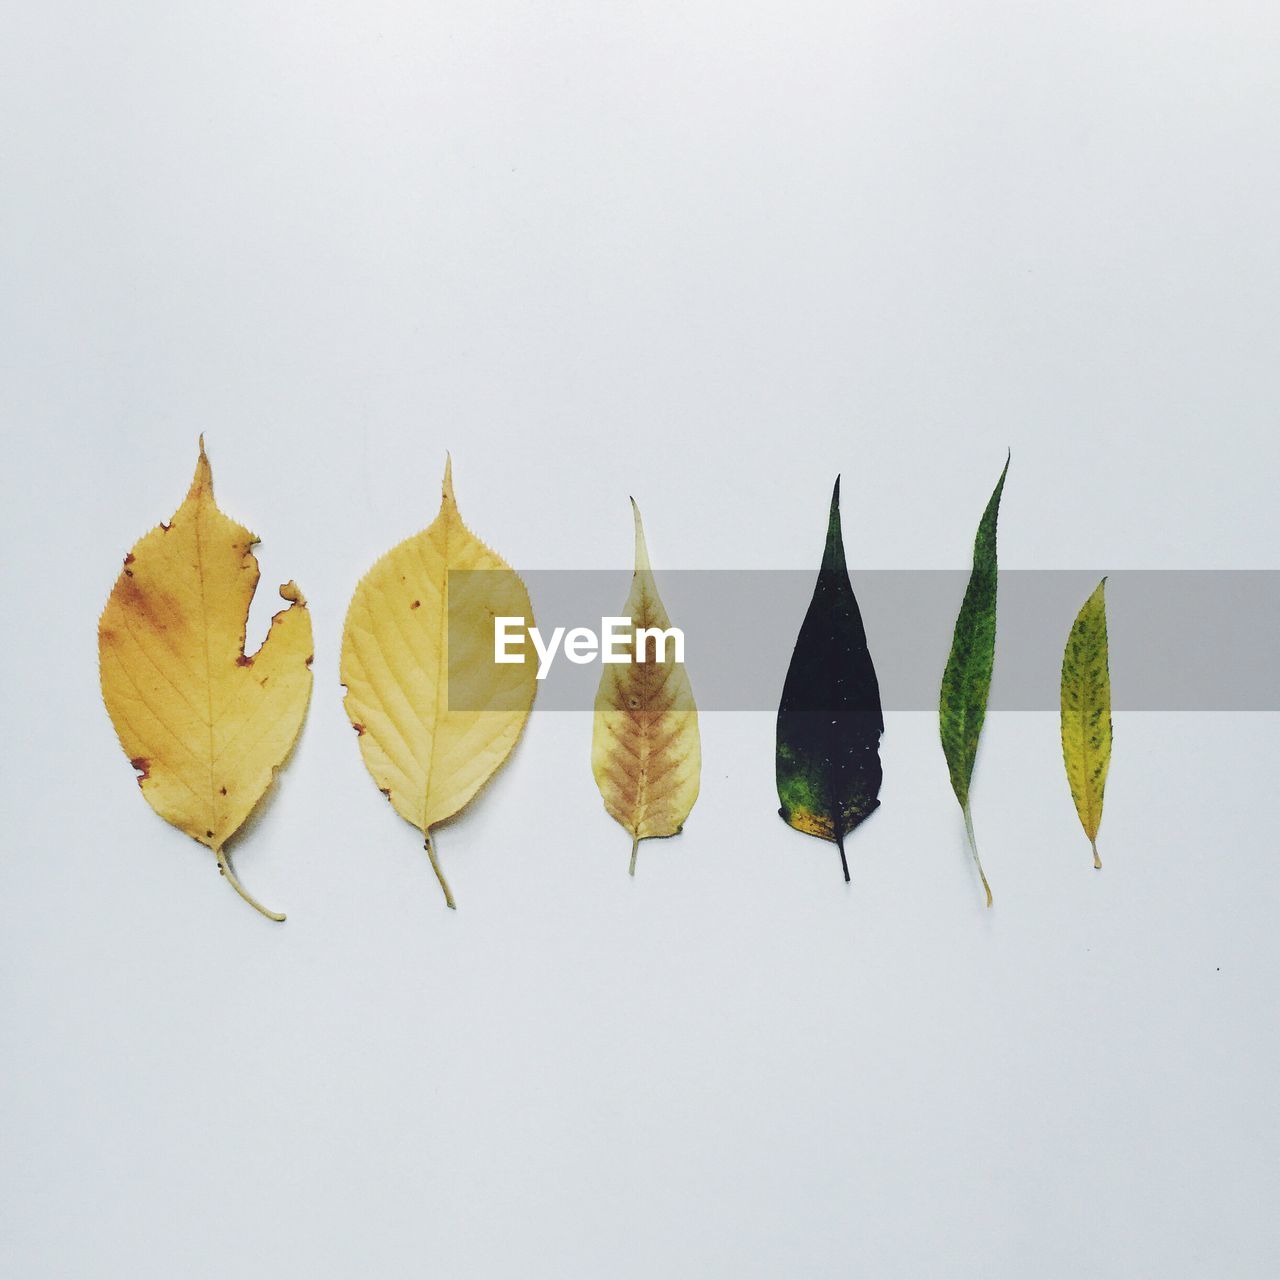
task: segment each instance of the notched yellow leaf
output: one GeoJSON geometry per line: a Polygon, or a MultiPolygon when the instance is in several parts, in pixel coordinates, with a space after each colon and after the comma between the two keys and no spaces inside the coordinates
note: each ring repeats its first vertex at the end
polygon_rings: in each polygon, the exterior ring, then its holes
{"type": "MultiPolygon", "coordinates": [[[[632,837],[630,872],[634,877],[639,841],[679,833],[699,794],[701,756],[697,712],[684,662],[676,660],[673,643],[646,634],[642,661],[605,664],[595,703],[592,755],[592,770],[608,812],[632,837]]],[[[672,625],[654,581],[638,507],[632,499],[635,528],[635,570],[625,612],[631,627],[618,630],[629,641],[619,648],[634,653],[637,630],[668,632],[672,625]]]]}
{"type": "Polygon", "coordinates": [[[398,813],[420,830],[449,908],[456,905],[436,855],[431,829],[461,810],[508,757],[523,728],[535,695],[535,663],[494,663],[494,618],[518,617],[533,625],[532,609],[524,584],[510,566],[471,532],[460,517],[452,485],[451,462],[446,462],[440,510],[430,526],[384,554],[357,585],[344,625],[340,678],[347,691],[344,704],[370,775],[398,813]]]}
{"type": "Polygon", "coordinates": [[[98,625],[101,692],[123,749],[136,770],[144,797],[160,816],[215,852],[218,866],[239,894],[270,919],[283,920],[285,916],[268,911],[242,888],[231,867],[223,847],[250,815],[293,745],[304,718],[311,688],[312,628],[305,600],[293,581],[281,586],[280,595],[290,606],[273,617],[268,637],[254,655],[245,654],[246,617],[259,580],[253,534],[216,507],[209,463],[201,437],[199,458],[188,494],[172,518],[142,537],[128,554],[98,625]]]}

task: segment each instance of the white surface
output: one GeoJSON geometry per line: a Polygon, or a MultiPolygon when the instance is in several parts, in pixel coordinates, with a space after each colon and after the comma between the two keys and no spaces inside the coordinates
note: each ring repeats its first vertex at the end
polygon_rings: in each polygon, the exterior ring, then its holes
{"type": "Polygon", "coordinates": [[[536,714],[509,769],[439,843],[461,906],[446,913],[424,854],[364,774],[335,682],[340,625],[352,585],[378,553],[431,518],[447,446],[466,518],[520,567],[617,566],[629,556],[628,492],[641,498],[658,568],[816,565],[830,476],[842,469],[852,565],[961,566],[1007,443],[1014,455],[1000,532],[1007,567],[1276,567],[1279,12],[1273,4],[266,5],[11,5],[0,33],[4,599],[0,1272],[16,1277],[498,1276],[545,1277],[1270,1277],[1277,1273],[1277,716],[1120,716],[1097,875],[1069,803],[1051,714],[991,718],[975,785],[975,812],[997,908],[982,910],[930,716],[889,716],[883,810],[849,843],[855,883],[845,890],[833,852],[775,817],[770,716],[705,716],[703,796],[680,840],[643,848],[637,880],[591,782],[586,718],[536,714]],[[315,608],[316,690],[299,749],[236,861],[244,881],[290,920],[272,927],[221,885],[210,858],[146,809],[98,699],[94,623],[125,550],[180,500],[204,430],[222,504],[263,535],[259,635],[277,582],[295,576],[315,608]]]}

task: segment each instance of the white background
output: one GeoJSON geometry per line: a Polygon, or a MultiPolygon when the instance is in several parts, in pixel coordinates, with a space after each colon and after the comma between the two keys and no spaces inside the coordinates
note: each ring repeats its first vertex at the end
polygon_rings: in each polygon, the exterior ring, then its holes
{"type": "Polygon", "coordinates": [[[930,715],[889,715],[882,810],[849,842],[854,884],[844,887],[834,851],[777,820],[770,715],[705,715],[703,795],[679,840],[643,847],[636,880],[589,773],[589,718],[536,713],[509,767],[439,842],[460,906],[447,913],[419,843],[367,778],[341,707],[336,655],[350,589],[377,554],[433,517],[446,447],[469,524],[520,568],[619,567],[630,557],[629,492],[641,499],[657,567],[817,567],[831,476],[843,470],[848,557],[855,569],[960,567],[1008,444],[1014,455],[1000,524],[1007,568],[1276,567],[1280,9],[1264,3],[414,4],[252,4],[14,4],[0,25],[4,670],[0,1270],[13,1277],[1272,1277],[1279,1264],[1277,716],[1120,715],[1097,874],[1062,777],[1055,715],[999,715],[988,721],[973,802],[997,907],[983,909],[930,715]],[[272,926],[234,897],[206,852],[155,818],[140,797],[98,697],[95,622],[124,554],[183,495],[205,431],[221,504],[264,537],[251,634],[262,635],[278,582],[295,577],[315,610],[315,694],[298,750],[235,858],[243,881],[290,921],[272,926]]]}

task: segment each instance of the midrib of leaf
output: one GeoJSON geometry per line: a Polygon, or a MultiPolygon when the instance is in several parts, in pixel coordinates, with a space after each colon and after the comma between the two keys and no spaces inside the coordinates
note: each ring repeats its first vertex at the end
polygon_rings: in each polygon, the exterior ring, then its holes
{"type": "MultiPolygon", "coordinates": [[[[207,701],[208,751],[208,789],[209,811],[215,830],[221,825],[216,814],[214,779],[214,722],[212,676],[209,649],[209,630],[205,586],[204,553],[202,531],[206,487],[202,476],[199,496],[197,500],[194,525],[197,557],[197,575],[200,603],[201,625],[207,701]]],[[[219,841],[218,851],[220,855],[221,845],[219,841]]]]}
{"type": "Polygon", "coordinates": [[[1081,758],[1079,762],[1080,781],[1087,817],[1086,833],[1092,842],[1097,825],[1097,815],[1094,808],[1095,790],[1092,784],[1092,766],[1094,752],[1089,733],[1089,712],[1095,700],[1089,669],[1091,660],[1088,656],[1088,646],[1085,642],[1087,637],[1082,630],[1082,647],[1086,649],[1086,661],[1081,669],[1077,700],[1080,729],[1081,758]]]}
{"type": "MultiPolygon", "coordinates": [[[[648,771],[653,752],[651,738],[654,726],[650,705],[653,699],[652,677],[657,664],[639,663],[640,703],[636,716],[640,729],[640,766],[638,778],[634,837],[637,841],[647,813],[649,789],[648,771]]],[[[648,593],[648,582],[642,574],[648,572],[647,568],[637,575],[640,611],[640,630],[652,625],[653,608],[648,593]]],[[[633,618],[633,646],[637,626],[633,618]]],[[[644,557],[647,566],[647,547],[644,557]]],[[[639,547],[644,547],[643,536],[639,547]]]]}
{"type": "MultiPolygon", "coordinates": [[[[452,522],[448,515],[442,510],[441,514],[443,518],[442,580],[440,594],[440,614],[437,631],[435,696],[432,722],[428,739],[428,759],[425,774],[425,785],[422,814],[424,835],[430,833],[426,821],[434,777],[434,768],[436,756],[436,737],[439,731],[441,719],[441,698],[447,675],[447,665],[444,659],[447,630],[450,526],[452,522]]],[[[436,870],[447,895],[449,891],[437,866],[436,870]]],[[[432,852],[433,866],[436,861],[432,852]]]]}

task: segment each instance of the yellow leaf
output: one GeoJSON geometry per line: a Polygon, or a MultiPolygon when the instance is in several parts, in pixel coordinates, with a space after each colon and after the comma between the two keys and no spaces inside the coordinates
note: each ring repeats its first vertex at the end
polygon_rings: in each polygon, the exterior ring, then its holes
{"type": "MultiPolygon", "coordinates": [[[[592,761],[593,772],[608,812],[632,837],[630,872],[634,876],[639,840],[678,834],[698,797],[701,759],[697,711],[683,661],[677,661],[673,644],[648,636],[642,650],[645,661],[605,664],[595,703],[592,761]]],[[[628,644],[618,649],[636,656],[635,636],[638,629],[667,630],[672,627],[652,574],[640,514],[633,500],[635,531],[635,567],[630,594],[624,611],[631,625],[618,631],[628,636],[628,644]]]]}
{"type": "Polygon", "coordinates": [[[1102,814],[1104,794],[1112,747],[1112,725],[1104,578],[1082,607],[1069,634],[1064,653],[1061,684],[1061,733],[1064,762],[1073,799],[1081,822],[1092,847],[1095,868],[1102,868],[1096,841],[1102,814]]]}
{"type": "Polygon", "coordinates": [[[143,795],[160,816],[215,852],[218,866],[242,897],[270,918],[281,921],[286,917],[267,911],[240,886],[223,849],[259,801],[297,738],[311,691],[312,627],[304,599],[292,581],[279,588],[290,607],[275,615],[265,642],[252,657],[244,652],[247,613],[259,579],[253,534],[217,509],[203,441],[190,490],[169,524],[158,526],[134,544],[98,624],[102,695],[124,751],[137,771],[143,795]]]}
{"type": "Polygon", "coordinates": [[[507,758],[522,730],[534,698],[536,670],[530,661],[501,666],[494,661],[494,617],[520,617],[533,626],[532,608],[523,582],[504,560],[473,535],[460,518],[447,461],[440,510],[430,526],[383,555],[357,585],[345,622],[340,672],[347,714],[356,730],[365,766],[398,813],[424,833],[426,848],[450,908],[456,905],[437,858],[431,828],[460,811],[507,758]]]}

